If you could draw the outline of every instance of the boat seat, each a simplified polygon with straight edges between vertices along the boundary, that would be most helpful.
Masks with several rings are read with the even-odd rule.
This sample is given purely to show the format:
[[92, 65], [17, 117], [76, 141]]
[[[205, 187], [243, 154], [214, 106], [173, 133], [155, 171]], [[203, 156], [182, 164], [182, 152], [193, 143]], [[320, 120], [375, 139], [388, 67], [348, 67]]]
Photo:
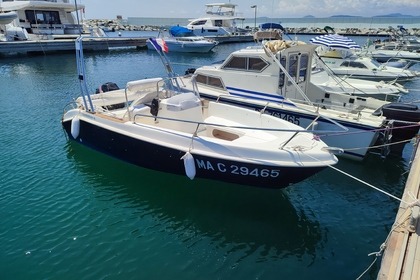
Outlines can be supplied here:
[[[158, 125], [162, 127], [171, 128], [189, 133], [193, 133], [197, 131], [198, 123], [203, 123], [203, 115], [202, 110], [201, 101], [193, 92], [184, 93], [178, 94], [169, 98], [164, 99], [160, 100], [158, 115], [157, 119], [159, 123]], [[204, 125], [200, 125], [198, 131], [202, 129]]]

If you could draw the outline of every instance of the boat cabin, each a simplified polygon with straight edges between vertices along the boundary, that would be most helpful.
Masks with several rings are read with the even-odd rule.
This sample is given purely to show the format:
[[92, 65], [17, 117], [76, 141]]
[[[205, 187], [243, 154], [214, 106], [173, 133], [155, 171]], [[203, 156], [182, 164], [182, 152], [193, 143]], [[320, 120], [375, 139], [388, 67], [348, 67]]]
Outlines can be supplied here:
[[28, 34], [51, 35], [79, 34], [82, 29], [82, 25], [78, 24], [73, 14], [76, 10], [80, 10], [84, 9], [84, 5], [75, 5], [71, 0], [51, 0], [29, 1], [7, 0], [3, 0], [0, 4], [3, 11], [12, 11], [17, 13], [17, 18], [12, 23], [13, 27], [16, 28], [25, 29]]

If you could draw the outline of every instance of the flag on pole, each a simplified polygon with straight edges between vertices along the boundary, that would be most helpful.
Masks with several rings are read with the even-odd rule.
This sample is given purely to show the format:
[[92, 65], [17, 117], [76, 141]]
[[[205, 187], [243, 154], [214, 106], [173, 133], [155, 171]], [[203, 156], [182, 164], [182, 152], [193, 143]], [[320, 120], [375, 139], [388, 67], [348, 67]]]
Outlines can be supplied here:
[[149, 38], [150, 41], [155, 48], [156, 49], [163, 52], [168, 53], [169, 50], [167, 44], [166, 46], [166, 42], [161, 38]]

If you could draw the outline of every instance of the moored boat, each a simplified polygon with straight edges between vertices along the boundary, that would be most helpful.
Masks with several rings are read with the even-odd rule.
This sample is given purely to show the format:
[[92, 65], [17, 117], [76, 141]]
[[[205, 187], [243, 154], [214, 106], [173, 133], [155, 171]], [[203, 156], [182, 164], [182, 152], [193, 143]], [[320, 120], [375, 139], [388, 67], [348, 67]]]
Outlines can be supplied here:
[[81, 23], [79, 24], [76, 13], [80, 13], [86, 7], [81, 4], [76, 4], [69, 0], [53, 0], [33, 1], [10, 0], [8, 1], [0, 1], [0, 10], [4, 13], [0, 13], [0, 22], [3, 15], [7, 14], [16, 16], [6, 24], [4, 29], [5, 35], [8, 41], [41, 40], [72, 39], [76, 39], [79, 34], [84, 33], [94, 36], [104, 36], [103, 30], [91, 28], [88, 32]]
[[251, 30], [245, 29], [238, 26], [238, 22], [246, 20], [243, 16], [239, 16], [236, 11], [237, 4], [227, 3], [211, 3], [206, 5], [206, 11], [204, 16], [190, 20], [186, 27], [192, 31], [196, 36], [203, 36], [217, 41], [220, 43], [250, 42], [252, 42], [254, 38]]
[[337, 159], [330, 151], [328, 146], [308, 131], [299, 126], [275, 117], [235, 106], [202, 99], [193, 92], [181, 90], [173, 86], [174, 78], [154, 78], [128, 82], [125, 88], [97, 94], [90, 94], [85, 83], [83, 59], [83, 49], [79, 39], [78, 54], [79, 81], [83, 90], [82, 96], [76, 100], [75, 107], [66, 111], [62, 118], [62, 125], [70, 139], [96, 150], [145, 168], [178, 174], [186, 174], [190, 179], [197, 177], [268, 188], [282, 188], [305, 179], [328, 166], [336, 163]]
[[[376, 146], [382, 147], [380, 152], [383, 156], [389, 153], [388, 145], [395, 139], [400, 137], [389, 137], [389, 130], [396, 136], [402, 129], [391, 130], [393, 126], [400, 121], [407, 125], [406, 121], [413, 121], [402, 117], [395, 121], [392, 116], [388, 117], [383, 114], [374, 114], [376, 110], [389, 103], [385, 101], [369, 97], [356, 96], [351, 93], [333, 91], [329, 92], [311, 82], [311, 73], [312, 59], [316, 46], [295, 42], [271, 41], [259, 46], [250, 47], [233, 52], [222, 62], [195, 69], [194, 74], [185, 76], [182, 79], [187, 88], [192, 87], [190, 80], [196, 80], [198, 90], [201, 96], [212, 100], [216, 100], [264, 112], [290, 121], [305, 127], [311, 127], [328, 145], [343, 148], [345, 157], [362, 160]], [[334, 130], [333, 124], [325, 119], [318, 119], [319, 115], [326, 116], [350, 130], [348, 132], [324, 133], [318, 130]], [[416, 110], [418, 120], [420, 120], [420, 110]], [[407, 142], [415, 133], [403, 139]], [[418, 129], [419, 124], [411, 123]], [[311, 124], [316, 118], [316, 126]]]
[[[166, 32], [160, 31], [156, 38], [162, 41], [166, 46], [169, 52], [176, 52], [199, 53], [205, 53], [209, 52], [218, 44], [217, 41], [208, 39], [202, 36], [197, 36], [192, 32], [189, 29], [177, 26], [173, 26], [169, 31], [169, 35], [165, 35]], [[155, 51], [154, 45], [148, 39], [147, 44], [148, 49]]]

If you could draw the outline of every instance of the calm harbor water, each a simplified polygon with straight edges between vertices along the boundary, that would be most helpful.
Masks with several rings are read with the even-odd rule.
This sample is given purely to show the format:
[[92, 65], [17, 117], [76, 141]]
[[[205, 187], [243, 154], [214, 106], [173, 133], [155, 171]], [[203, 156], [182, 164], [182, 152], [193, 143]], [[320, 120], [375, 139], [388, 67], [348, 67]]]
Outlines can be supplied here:
[[[191, 181], [186, 177], [160, 173], [133, 166], [67, 141], [60, 122], [64, 107], [79, 94], [74, 53], [42, 56], [2, 58], [0, 66], [1, 101], [0, 156], [0, 207], [2, 218], [0, 234], [0, 279], [356, 279], [375, 259], [367, 254], [378, 251], [385, 239], [395, 218], [398, 202], [333, 170], [328, 169], [300, 183], [283, 190], [268, 190], [198, 179]], [[128, 80], [165, 75], [158, 54], [145, 50], [114, 50], [109, 52], [86, 55], [87, 78], [93, 92], [101, 83], [112, 81], [123, 87]], [[340, 160], [337, 167], [400, 198], [406, 179], [412, 147], [407, 146], [401, 159], [392, 158], [385, 161], [372, 155], [362, 162]], [[186, 69], [222, 60], [232, 51], [248, 44], [218, 45], [214, 53], [197, 55], [169, 54], [176, 72], [183, 73]], [[414, 81], [405, 85], [413, 90], [403, 99], [419, 100], [420, 81]], [[380, 263], [378, 261], [363, 279], [375, 279]]]

